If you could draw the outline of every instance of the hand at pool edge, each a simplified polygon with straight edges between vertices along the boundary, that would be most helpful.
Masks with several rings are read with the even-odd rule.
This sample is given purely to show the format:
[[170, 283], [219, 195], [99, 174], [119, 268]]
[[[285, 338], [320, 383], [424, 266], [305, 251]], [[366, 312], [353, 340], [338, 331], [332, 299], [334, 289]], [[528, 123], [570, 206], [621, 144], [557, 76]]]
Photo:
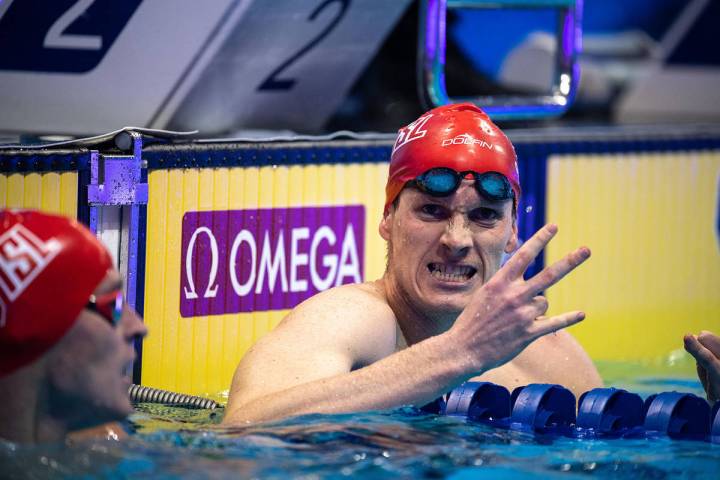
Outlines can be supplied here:
[[685, 350], [695, 358], [696, 362], [698, 376], [705, 390], [708, 402], [712, 405], [720, 398], [720, 336], [716, 335], [712, 332], [703, 330], [698, 335], [686, 334], [684, 337], [684, 344]]

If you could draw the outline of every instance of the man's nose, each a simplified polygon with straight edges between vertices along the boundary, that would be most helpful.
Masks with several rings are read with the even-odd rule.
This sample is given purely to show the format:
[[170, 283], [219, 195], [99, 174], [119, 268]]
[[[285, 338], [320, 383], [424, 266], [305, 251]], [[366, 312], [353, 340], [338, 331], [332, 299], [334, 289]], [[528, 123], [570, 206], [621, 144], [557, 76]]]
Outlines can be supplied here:
[[128, 340], [144, 338], [148, 333], [146, 327], [139, 315], [133, 308], [126, 306], [121, 324], [123, 338]]
[[464, 218], [460, 215], [454, 215], [449, 219], [444, 232], [441, 238], [441, 242], [451, 256], [463, 256], [467, 254], [472, 245], [472, 237], [471, 232]]

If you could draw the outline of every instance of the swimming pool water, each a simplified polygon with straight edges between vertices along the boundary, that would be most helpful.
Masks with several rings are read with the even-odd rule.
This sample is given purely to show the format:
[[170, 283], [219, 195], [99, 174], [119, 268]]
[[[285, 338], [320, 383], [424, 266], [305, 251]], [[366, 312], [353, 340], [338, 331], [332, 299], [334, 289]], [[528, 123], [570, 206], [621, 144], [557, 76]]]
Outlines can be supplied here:
[[[720, 446], [704, 442], [670, 440], [665, 438], [634, 440], [581, 440], [566, 438], [542, 438], [468, 422], [461, 418], [425, 414], [414, 408], [402, 408], [389, 411], [336, 415], [310, 415], [267, 424], [231, 429], [218, 428], [223, 411], [202, 411], [142, 404], [128, 425], [135, 432], [123, 442], [105, 440], [66, 445], [19, 446], [0, 442], [0, 478], [161, 478], [278, 478], [320, 479], [351, 478], [387, 479], [404, 478], [448, 478], [452, 479], [489, 478], [608, 478], [631, 479], [720, 478]], [[635, 378], [635, 391], [644, 395], [674, 389], [699, 393], [697, 381], [683, 378]]]
[[350, 415], [311, 415], [266, 425], [229, 430], [208, 429], [208, 424], [217, 422], [219, 416], [205, 412], [189, 412], [168, 407], [142, 406], [131, 422], [138, 432], [124, 442], [96, 441], [68, 447], [56, 446], [16, 447], [12, 452], [6, 444], [0, 447], [6, 478], [259, 478], [371, 478], [375, 479], [406, 478], [584, 478], [591, 475], [601, 478], [655, 479], [672, 478], [717, 478], [720, 466], [720, 446], [707, 443], [661, 439], [645, 440], [609, 440], [539, 439], [529, 435], [468, 423], [459, 418], [422, 414], [410, 408]]

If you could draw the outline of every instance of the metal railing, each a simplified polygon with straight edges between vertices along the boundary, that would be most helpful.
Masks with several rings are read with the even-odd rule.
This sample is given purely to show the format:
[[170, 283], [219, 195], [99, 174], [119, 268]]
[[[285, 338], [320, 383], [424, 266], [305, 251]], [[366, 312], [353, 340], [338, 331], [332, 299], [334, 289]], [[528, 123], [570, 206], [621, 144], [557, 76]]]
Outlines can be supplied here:
[[[427, 109], [446, 104], [469, 101], [483, 108], [490, 117], [496, 120], [510, 120], [540, 118], [559, 116], [568, 109], [574, 98], [579, 81], [579, 71], [578, 56], [580, 51], [582, 30], [581, 25], [582, 0], [569, 0], [422, 0], [420, 7], [420, 23], [418, 31], [418, 87], [421, 100]], [[447, 9], [557, 9], [556, 49], [555, 62], [550, 91], [539, 94], [477, 96], [461, 98], [448, 96], [445, 78], [446, 18]]]

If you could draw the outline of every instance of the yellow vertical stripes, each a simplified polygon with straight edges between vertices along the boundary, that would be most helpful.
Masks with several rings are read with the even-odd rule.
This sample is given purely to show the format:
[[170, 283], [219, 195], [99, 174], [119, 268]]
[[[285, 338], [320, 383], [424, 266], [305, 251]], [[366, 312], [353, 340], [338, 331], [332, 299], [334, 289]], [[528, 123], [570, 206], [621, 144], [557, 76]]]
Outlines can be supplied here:
[[[228, 332], [232, 327], [237, 327], [237, 322], [216, 322], [210, 317], [206, 317], [208, 333], [208, 338], [205, 353], [204, 370], [202, 374], [208, 384], [206, 390], [210, 392], [218, 392], [228, 387], [220, 384], [219, 380], [224, 377], [217, 375], [210, 375], [215, 363], [223, 364], [233, 350], [227, 343], [227, 337], [236, 335], [236, 331]], [[229, 210], [231, 194], [229, 168], [217, 168], [211, 170], [213, 183], [211, 194], [211, 207], [219, 210]], [[214, 362], [215, 355], [219, 358], [220, 362]], [[212, 353], [212, 349], [217, 350], [216, 354]]]
[[546, 250], [546, 264], [555, 261], [577, 246], [587, 244], [593, 252], [591, 260], [547, 292], [553, 313], [579, 309], [586, 311], [588, 319], [571, 330], [595, 360], [655, 361], [671, 359], [672, 353], [682, 349], [682, 334], [706, 329], [720, 331], [720, 241], [716, 232], [720, 167], [720, 152], [684, 152], [659, 154], [560, 156], [549, 159], [547, 174], [547, 220], [559, 224], [560, 232]]
[[142, 383], [151, 386], [195, 394], [215, 394], [227, 390], [238, 362], [253, 343], [277, 325], [288, 310], [243, 313], [182, 318], [180, 314], [180, 282], [182, 230], [183, 215], [190, 211], [230, 210], [311, 206], [364, 205], [366, 209], [364, 265], [365, 279], [377, 279], [384, 270], [385, 246], [376, 229], [382, 213], [387, 163], [380, 164], [301, 165], [268, 167], [154, 170], [148, 174], [149, 196], [147, 216], [147, 240], [145, 302], [145, 321], [150, 333], [143, 345]]
[[[261, 167], [259, 170], [257, 208], [273, 208], [274, 195], [274, 190], [276, 190], [274, 170], [272, 167]], [[256, 340], [265, 335], [270, 329], [270, 325], [272, 321], [272, 311], [263, 311], [257, 312], [253, 319], [253, 324], [254, 330], [253, 339]]]
[[41, 173], [24, 173], [0, 174], [0, 208], [17, 208], [36, 209], [51, 213], [60, 214], [75, 218], [77, 214], [77, 172], [43, 172]]

